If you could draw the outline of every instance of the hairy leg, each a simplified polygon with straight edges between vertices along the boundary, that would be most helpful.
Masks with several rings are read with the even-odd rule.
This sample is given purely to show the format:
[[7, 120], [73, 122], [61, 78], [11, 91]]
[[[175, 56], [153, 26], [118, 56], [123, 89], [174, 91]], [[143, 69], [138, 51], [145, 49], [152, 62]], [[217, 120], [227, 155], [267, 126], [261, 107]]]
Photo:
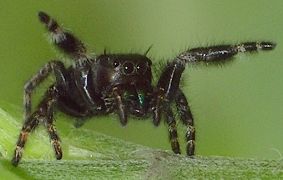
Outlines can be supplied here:
[[160, 121], [160, 114], [162, 110], [162, 101], [171, 101], [175, 96], [176, 92], [179, 87], [180, 78], [185, 68], [186, 63], [197, 62], [207, 62], [205, 63], [214, 62], [225, 62], [230, 59], [234, 56], [239, 53], [250, 52], [255, 52], [259, 50], [270, 50], [274, 49], [276, 45], [270, 42], [248, 42], [235, 45], [222, 45], [207, 47], [196, 48], [190, 49], [180, 54], [171, 62], [169, 62], [162, 73], [157, 85], [157, 86], [153, 109], [154, 117], [154, 124], [158, 124]]
[[12, 159], [12, 164], [15, 166], [17, 166], [22, 156], [23, 150], [24, 147], [28, 137], [29, 133], [37, 127], [39, 123], [39, 118], [37, 114], [34, 114], [31, 116], [25, 121], [18, 138], [18, 140], [16, 144], [16, 147], [14, 151], [14, 155]]
[[31, 111], [31, 106], [32, 108], [31, 101], [31, 97], [33, 92], [35, 88], [39, 86], [40, 83], [48, 77], [51, 72], [54, 72], [56, 79], [56, 83], [59, 84], [66, 85], [67, 82], [66, 81], [65, 77], [66, 71], [62, 62], [58, 61], [51, 61], [49, 62], [39, 70], [39, 72], [35, 75], [25, 84], [24, 89], [24, 119], [26, 120], [30, 117]]
[[[276, 45], [270, 42], [247, 42], [236, 45], [221, 45], [215, 46], [190, 49], [184, 52], [179, 55], [171, 62], [169, 62], [163, 71], [157, 84], [157, 88], [155, 89], [155, 93], [152, 105], [153, 119], [153, 123], [157, 126], [160, 122], [162, 113], [166, 113], [165, 104], [171, 104], [175, 98], [179, 98], [179, 102], [177, 103], [180, 108], [188, 108], [184, 100], [185, 100], [184, 96], [179, 94], [179, 97], [175, 97], [177, 93], [178, 95], [180, 79], [187, 63], [198, 62], [225, 62], [229, 60], [234, 56], [239, 53], [250, 52], [256, 52], [260, 50], [270, 50], [274, 49]], [[187, 140], [188, 144], [187, 149], [187, 155], [193, 155], [194, 151], [194, 145], [195, 131], [193, 125], [193, 120], [191, 122], [184, 119], [184, 123], [188, 126], [187, 135]], [[185, 118], [184, 115], [189, 115], [189, 111], [185, 112], [186, 111], [181, 111], [181, 117]]]
[[177, 88], [178, 90], [181, 76], [185, 68], [185, 66], [184, 62], [179, 60], [176, 60], [170, 63], [169, 63], [161, 75], [161, 76], [158, 82], [153, 101], [152, 112], [153, 110], [153, 122], [156, 126], [160, 123], [161, 117], [161, 115], [164, 110], [164, 104], [168, 103], [169, 104], [174, 100]]
[[195, 131], [193, 115], [192, 114], [189, 105], [185, 96], [183, 92], [179, 89], [177, 92], [175, 99], [176, 104], [181, 120], [186, 127], [187, 127], [185, 136], [187, 144], [186, 148], [186, 152], [188, 156], [190, 156], [194, 155], [195, 147]]
[[57, 160], [62, 158], [62, 152], [61, 147], [59, 141], [60, 141], [53, 124], [53, 107], [57, 100], [58, 94], [57, 90], [55, 86], [53, 86], [49, 88], [45, 94], [43, 99], [39, 105], [38, 105], [37, 109], [24, 123], [18, 139], [12, 160], [12, 165], [17, 166], [22, 156], [23, 149], [27, 140], [29, 133], [33, 130], [38, 126], [39, 122], [43, 122], [43, 123], [47, 129], [52, 144], [54, 149]]
[[77, 61], [81, 58], [86, 58], [86, 49], [83, 43], [77, 38], [72, 34], [69, 32], [67, 32], [59, 26], [57, 22], [47, 14], [44, 12], [39, 12], [38, 14], [40, 22], [44, 23], [47, 29], [50, 33], [52, 41], [56, 46], [64, 52], [72, 57]]
[[89, 76], [91, 64], [93, 60], [91, 56], [87, 54], [87, 50], [83, 43], [76, 37], [72, 33], [68, 32], [58, 25], [55, 19], [51, 18], [49, 15], [44, 12], [38, 12], [39, 19], [46, 27], [50, 34], [52, 42], [61, 50], [68, 55], [74, 60], [73, 63], [74, 81], [81, 86], [77, 87], [82, 97], [89, 107], [96, 106], [96, 104], [93, 99], [92, 93], [92, 90], [87, 83], [89, 80]]
[[246, 43], [242, 43], [235, 45], [222, 45], [207, 47], [203, 47], [190, 49], [184, 52], [177, 56], [177, 60], [178, 59], [182, 60], [188, 63], [193, 62], [198, 62], [200, 61], [209, 63], [210, 62], [223, 62], [226, 60], [228, 60], [235, 55], [239, 53], [253, 52], [273, 50], [275, 47], [277, 45], [271, 42], [244, 42]]
[[164, 113], [166, 121], [168, 125], [169, 138], [171, 145], [172, 151], [177, 154], [179, 154], [181, 153], [178, 140], [177, 127], [173, 112], [169, 106], [166, 106], [164, 109]]
[[58, 158], [58, 160], [62, 158], [62, 152], [60, 144], [60, 139], [56, 131], [54, 123], [54, 116], [53, 118], [54, 112], [54, 105], [56, 104], [58, 97], [58, 91], [56, 87], [55, 86], [51, 86], [47, 91], [42, 101], [39, 105], [38, 110], [43, 118], [43, 123], [46, 128], [50, 138], [51, 143], [53, 147], [55, 154], [57, 160]]
[[[44, 66], [44, 67], [40, 69], [38, 73], [31, 78], [24, 86], [24, 123], [20, 134], [18, 139], [17, 144], [12, 162], [15, 165], [17, 165], [21, 158], [23, 149], [29, 133], [38, 126], [39, 122], [43, 117], [47, 116], [51, 118], [53, 103], [58, 99], [55, 95], [56, 89], [50, 88], [46, 93], [44, 98], [40, 104], [39, 104], [38, 108], [35, 112], [31, 114], [31, 106], [32, 108], [31, 100], [31, 96], [35, 88], [39, 86], [40, 83], [48, 77], [52, 71], [55, 75], [56, 79], [56, 83], [61, 85], [64, 87], [67, 83], [65, 77], [66, 70], [65, 69], [62, 62], [58, 61], [51, 61]], [[52, 132], [52, 128], [48, 128], [51, 130]], [[42, 112], [45, 111], [45, 115], [44, 112]], [[49, 123], [44, 123], [47, 124]]]

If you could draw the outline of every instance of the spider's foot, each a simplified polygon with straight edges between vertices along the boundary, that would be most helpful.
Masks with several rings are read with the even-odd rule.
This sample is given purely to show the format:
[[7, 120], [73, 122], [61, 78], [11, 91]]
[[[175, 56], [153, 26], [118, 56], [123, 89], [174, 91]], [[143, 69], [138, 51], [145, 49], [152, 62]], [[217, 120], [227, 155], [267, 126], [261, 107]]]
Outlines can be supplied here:
[[188, 125], [186, 135], [187, 146], [186, 147], [186, 152], [188, 156], [193, 156], [195, 152], [195, 130], [194, 126], [190, 125]]
[[63, 155], [62, 152], [56, 152], [56, 154], [55, 155], [57, 160], [61, 160]]
[[48, 24], [50, 20], [50, 16], [48, 15], [44, 12], [40, 11], [38, 14], [39, 18], [40, 21], [45, 24]]
[[20, 159], [16, 157], [13, 157], [11, 161], [12, 165], [16, 167], [18, 166]]
[[276, 44], [272, 42], [248, 42], [244, 43], [236, 45], [236, 51], [239, 52], [255, 52], [260, 50], [263, 51], [273, 50], [276, 46]]
[[172, 139], [170, 140], [171, 142], [172, 151], [176, 154], [181, 154], [180, 147], [179, 143], [177, 138]]
[[40, 22], [41, 22], [46, 25], [47, 29], [51, 32], [55, 33], [56, 35], [56, 33], [59, 34], [57, 33], [61, 34], [58, 32], [60, 29], [60, 28], [57, 22], [49, 16], [49, 15], [44, 12], [40, 11], [38, 14]]
[[258, 42], [260, 43], [256, 43], [258, 44], [256, 45], [258, 49], [263, 50], [273, 50], [276, 46], [276, 44], [272, 42]]
[[17, 157], [12, 157], [14, 158], [11, 160], [12, 165], [16, 167], [17, 167], [19, 163], [19, 159], [15, 158]]
[[62, 154], [62, 149], [59, 141], [57, 140], [53, 140], [52, 143], [54, 150], [56, 159], [58, 160], [62, 159], [63, 153]]
[[192, 157], [194, 156], [195, 152], [195, 144], [194, 140], [191, 140], [187, 142], [187, 148], [186, 146], [187, 149], [187, 153], [186, 151], [187, 155], [187, 156]]
[[17, 146], [15, 150], [14, 156], [11, 161], [12, 165], [17, 166], [18, 166], [20, 160], [22, 156], [22, 154], [23, 148], [19, 146]]

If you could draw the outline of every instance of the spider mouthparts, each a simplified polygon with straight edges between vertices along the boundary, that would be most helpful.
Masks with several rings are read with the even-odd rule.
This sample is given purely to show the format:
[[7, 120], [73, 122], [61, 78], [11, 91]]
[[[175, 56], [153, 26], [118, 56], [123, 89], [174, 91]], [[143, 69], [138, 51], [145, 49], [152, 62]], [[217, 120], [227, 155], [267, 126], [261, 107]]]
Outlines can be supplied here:
[[50, 19], [49, 15], [48, 15], [44, 12], [40, 11], [38, 14], [39, 18], [40, 21], [46, 24], [48, 23]]

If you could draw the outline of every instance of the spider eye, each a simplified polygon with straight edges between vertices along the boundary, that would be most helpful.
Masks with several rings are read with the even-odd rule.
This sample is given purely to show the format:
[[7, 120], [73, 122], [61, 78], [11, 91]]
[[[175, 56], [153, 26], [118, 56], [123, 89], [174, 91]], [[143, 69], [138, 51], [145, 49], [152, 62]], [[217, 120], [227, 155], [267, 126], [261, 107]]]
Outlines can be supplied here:
[[134, 65], [132, 63], [128, 62], [126, 62], [125, 64], [124, 62], [123, 69], [124, 74], [129, 74], [133, 73], [134, 69]]
[[147, 68], [147, 64], [146, 64], [142, 62], [141, 62], [137, 64], [136, 69], [137, 67], [137, 72], [140, 74], [144, 74], [146, 72]]
[[115, 68], [119, 66], [120, 65], [119, 61], [115, 60], [113, 62], [113, 67], [115, 67]]

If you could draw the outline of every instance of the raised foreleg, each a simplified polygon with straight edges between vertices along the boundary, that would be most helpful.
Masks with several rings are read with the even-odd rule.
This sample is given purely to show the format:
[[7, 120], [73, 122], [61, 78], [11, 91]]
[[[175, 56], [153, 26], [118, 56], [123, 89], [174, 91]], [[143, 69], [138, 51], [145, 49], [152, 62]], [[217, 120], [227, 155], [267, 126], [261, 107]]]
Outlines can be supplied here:
[[[186, 139], [188, 144], [187, 147], [187, 154], [190, 156], [194, 154], [195, 146], [195, 130], [193, 122], [193, 117], [190, 111], [189, 106], [185, 97], [179, 87], [181, 77], [187, 63], [200, 62], [210, 63], [211, 62], [225, 62], [229, 60], [234, 56], [239, 53], [252, 52], [256, 52], [261, 50], [265, 51], [274, 49], [276, 45], [270, 42], [246, 42], [241, 44], [233, 45], [222, 45], [207, 47], [203, 47], [190, 49], [178, 55], [173, 61], [168, 63], [161, 75], [155, 90], [152, 106], [153, 118], [153, 123], [157, 126], [160, 122], [162, 114], [166, 114], [167, 120], [172, 116], [167, 106], [171, 104], [175, 100], [182, 122], [187, 126]], [[179, 152], [172, 146], [173, 152], [178, 153]]]

